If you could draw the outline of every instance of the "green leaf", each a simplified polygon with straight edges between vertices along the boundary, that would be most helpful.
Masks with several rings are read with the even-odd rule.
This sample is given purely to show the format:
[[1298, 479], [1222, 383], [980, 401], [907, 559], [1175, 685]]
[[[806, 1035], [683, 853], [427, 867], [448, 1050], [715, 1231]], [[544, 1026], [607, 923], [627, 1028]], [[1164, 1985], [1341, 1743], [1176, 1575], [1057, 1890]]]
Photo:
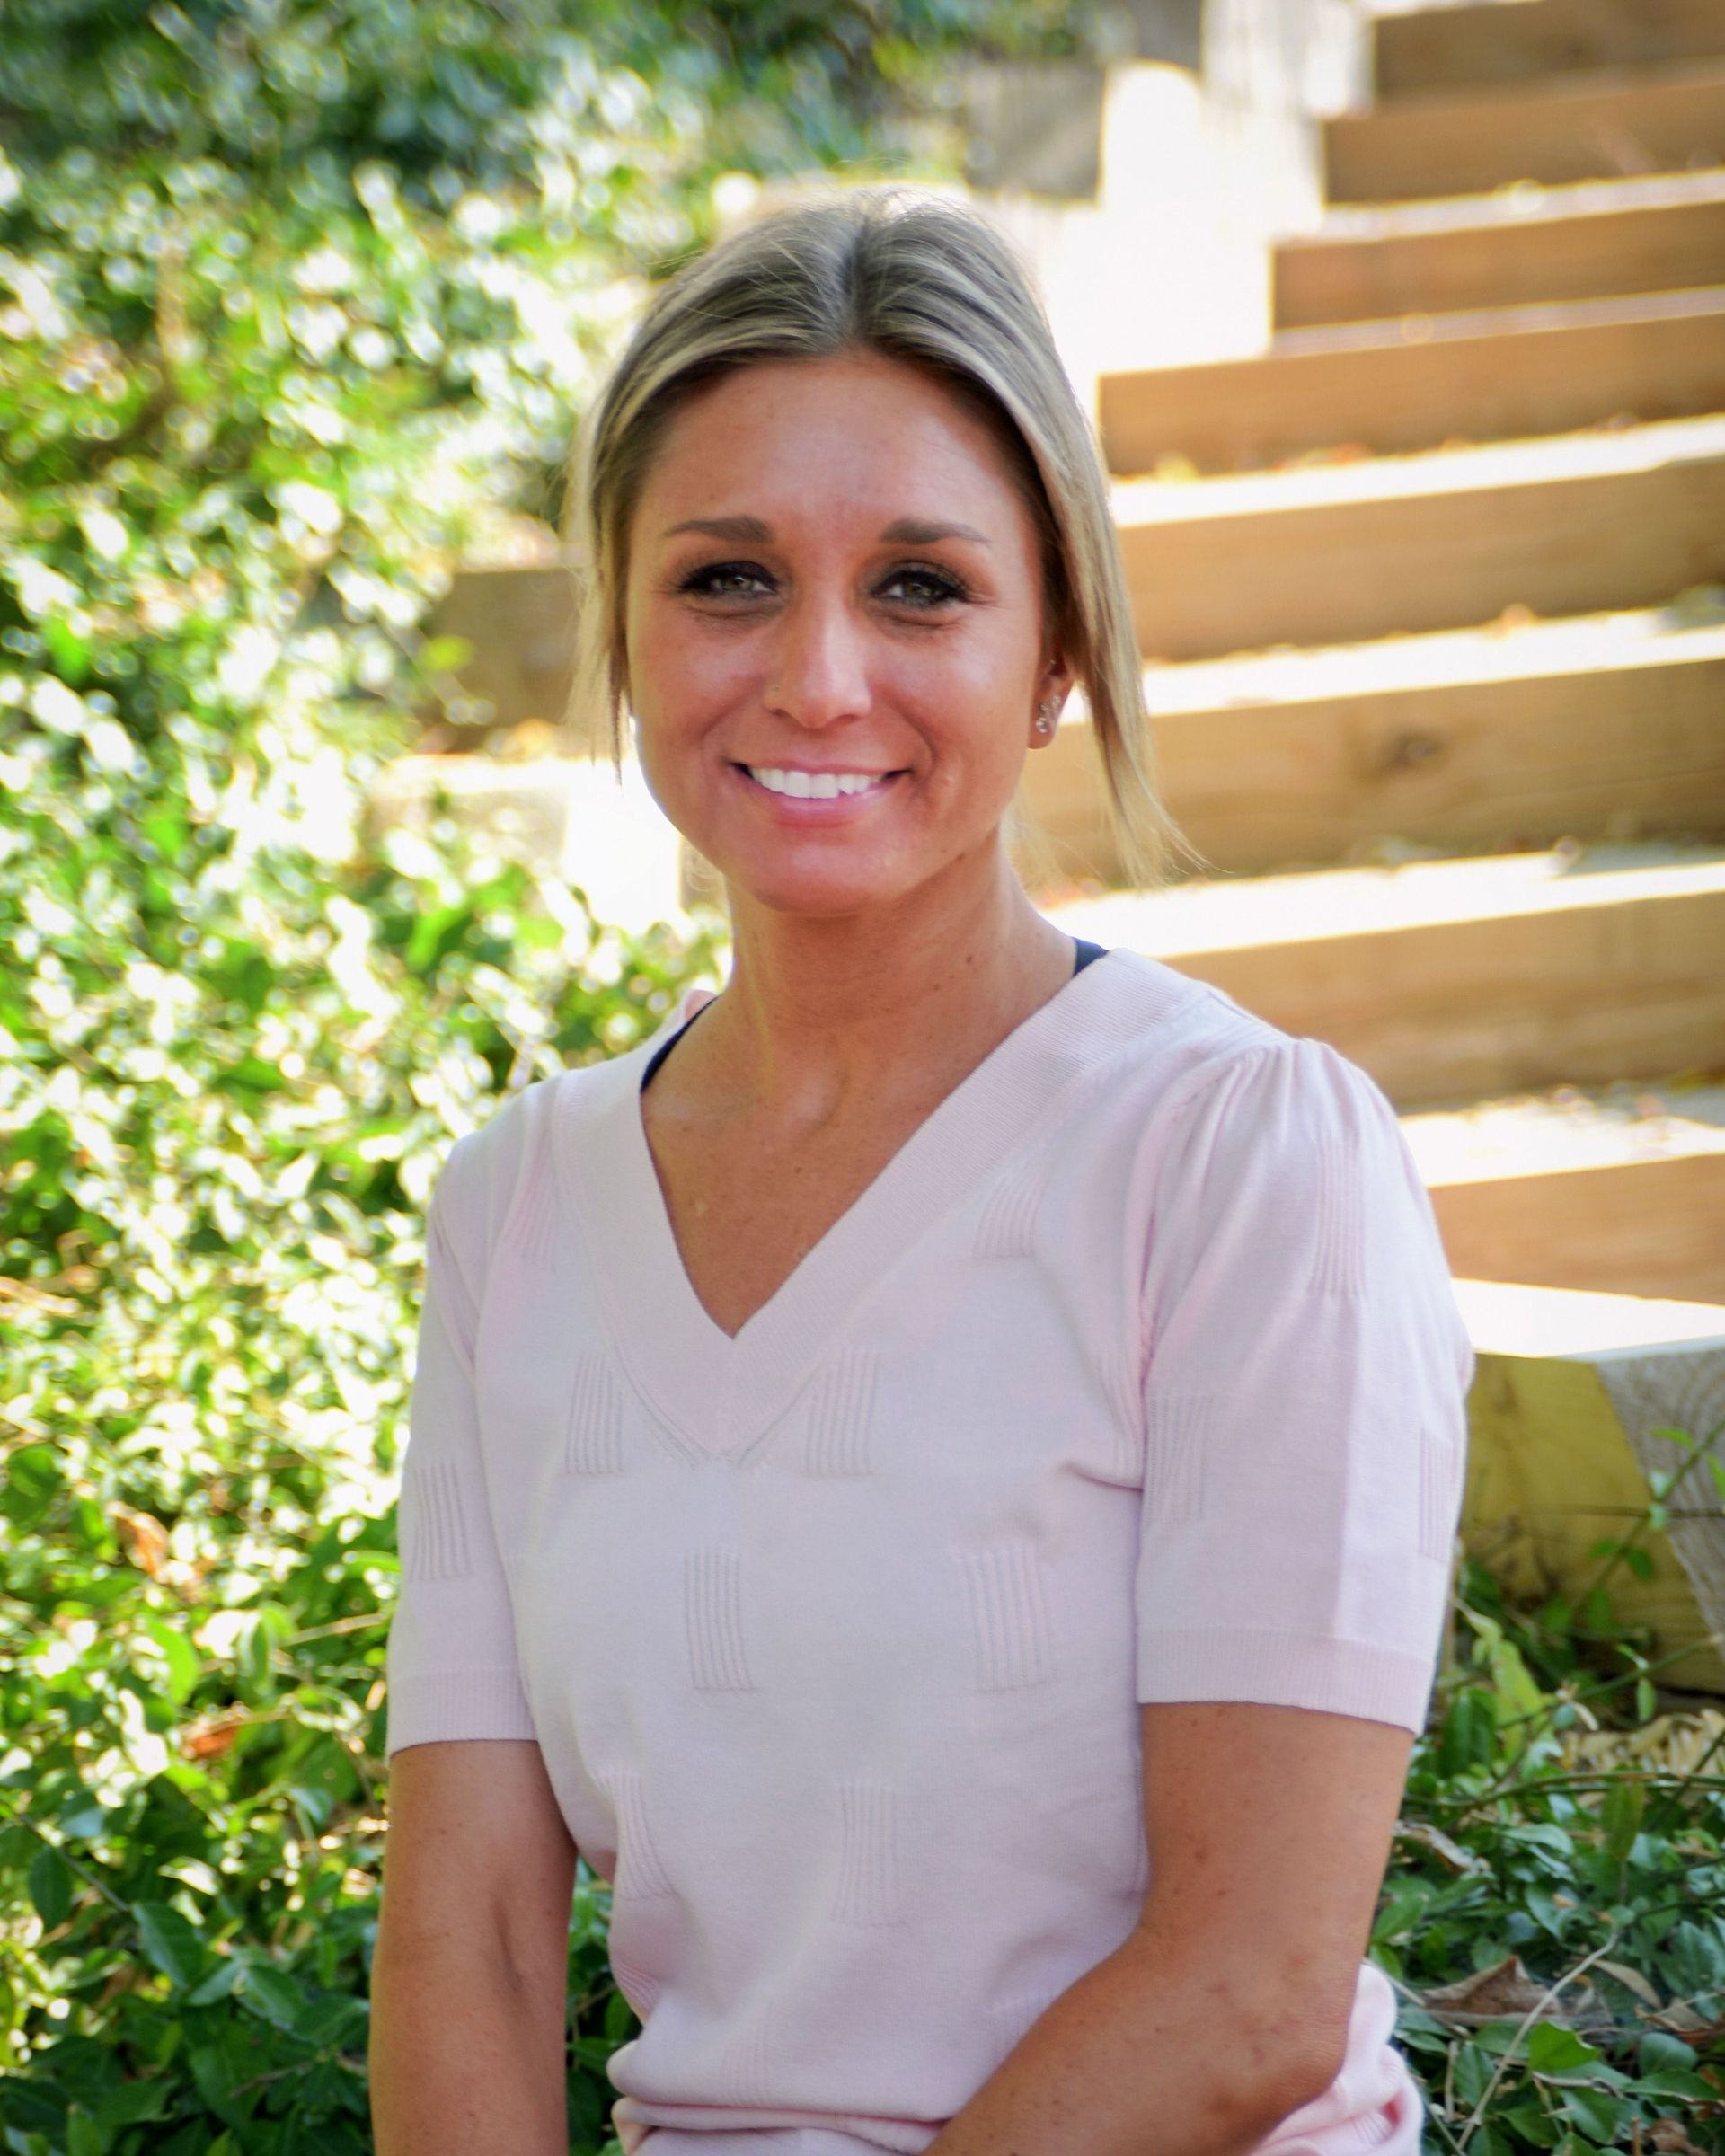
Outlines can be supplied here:
[[1640, 2076], [1634, 2085], [1639, 2093], [1718, 2103], [1721, 2092], [1717, 2086], [1695, 2072], [1677, 2067], [1661, 2067]]
[[300, 1985], [284, 1973], [268, 1964], [249, 1961], [244, 1965], [237, 1995], [254, 2013], [287, 2032], [295, 2032], [307, 2005], [306, 1995]]
[[1639, 1778], [1624, 1775], [1614, 1780], [1606, 1794], [1602, 1809], [1606, 1852], [1614, 1861], [1621, 1863], [1629, 1859], [1645, 1812], [1645, 1785]]
[[53, 1448], [33, 1445], [19, 1448], [8, 1460], [4, 1508], [15, 1525], [22, 1527], [33, 1524], [63, 1486], [64, 1475]]
[[294, 2032], [308, 2043], [339, 2049], [361, 2043], [369, 2020], [368, 2005], [364, 2000], [338, 1996], [327, 1996], [312, 2001], [297, 2018]]
[[1477, 1686], [1467, 1686], [1456, 1694], [1446, 1715], [1438, 1744], [1438, 1772], [1447, 1778], [1463, 1773], [1470, 1767], [1489, 1764], [1496, 1743], [1497, 1718], [1491, 1695]]
[[145, 1619], [144, 1629], [163, 1655], [167, 1669], [168, 1695], [176, 1706], [182, 1704], [197, 1683], [203, 1669], [200, 1656], [183, 1630], [173, 1628], [152, 1614]]
[[177, 1987], [189, 1986], [202, 1972], [207, 1954], [202, 1936], [179, 1909], [156, 1900], [134, 1903], [132, 1912], [146, 1954], [152, 1964]]
[[1562, 2115], [1599, 2146], [1609, 2147], [1613, 2143], [1626, 2108], [1623, 2103], [1607, 2091], [1588, 2088], [1568, 2087], [1562, 2092], [1559, 2103]]
[[190, 2006], [204, 2006], [226, 1996], [235, 1989], [241, 1972], [241, 1964], [230, 1955], [218, 1957], [215, 1967], [186, 1993], [186, 2005]]
[[454, 633], [427, 638], [419, 653], [420, 662], [428, 672], [457, 672], [471, 664], [475, 655], [475, 648], [470, 640]]
[[1603, 2054], [1570, 2028], [1551, 2021], [1539, 2021], [1530, 2029], [1526, 2046], [1528, 2065], [1535, 2073], [1552, 2074], [1570, 2072], [1599, 2059]]
[[164, 2117], [172, 2107], [175, 2092], [172, 2082], [165, 2078], [127, 2081], [101, 2097], [93, 2115], [100, 2125], [111, 2133], [123, 2126]]
[[66, 2132], [66, 2156], [107, 2156], [112, 2143], [112, 2134], [93, 2117], [75, 2104], [68, 2112]]
[[31, 1863], [28, 1877], [30, 1895], [46, 1930], [52, 1932], [64, 1923], [71, 1908], [75, 1878], [73, 1871], [57, 1849], [44, 1846]]

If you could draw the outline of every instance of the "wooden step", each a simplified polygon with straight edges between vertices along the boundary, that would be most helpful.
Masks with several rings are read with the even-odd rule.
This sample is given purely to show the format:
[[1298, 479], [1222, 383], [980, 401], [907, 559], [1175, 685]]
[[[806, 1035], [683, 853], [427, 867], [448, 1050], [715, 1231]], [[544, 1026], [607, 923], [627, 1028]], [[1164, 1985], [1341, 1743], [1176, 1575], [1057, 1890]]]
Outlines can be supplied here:
[[1432, 1198], [1452, 1268], [1471, 1278], [1725, 1304], [1725, 1085], [1660, 1086], [1647, 1082], [1592, 1091], [1575, 1087], [1402, 1118], [1402, 1128]]
[[1406, 96], [1375, 109], [1335, 116], [1323, 128], [1325, 190], [1331, 202], [1380, 202], [1482, 193], [1520, 180], [1553, 184], [1725, 165], [1725, 59], [1689, 60], [1653, 71], [1579, 73], [1546, 81]]
[[1380, 17], [1374, 25], [1374, 71], [1377, 94], [1384, 98], [1442, 87], [1526, 81], [1565, 70], [1655, 66], [1694, 57], [1725, 55], [1725, 6], [1721, 0], [1518, 0], [1516, 5], [1484, 0], [1481, 4]]
[[1177, 482], [1117, 482], [1113, 502], [1140, 643], [1146, 657], [1178, 661], [1291, 644], [1349, 643], [1398, 632], [1478, 625], [1517, 605], [1545, 617], [1665, 604], [1687, 588], [1725, 579], [1725, 418], [1712, 417], [1344, 465]]
[[472, 657], [457, 669], [460, 695], [453, 700], [454, 718], [500, 728], [536, 720], [559, 728], [564, 748], [608, 755], [608, 746], [587, 731], [564, 726], [573, 675], [574, 586], [571, 569], [561, 563], [460, 568], [424, 624], [428, 636], [461, 638], [473, 647]]
[[[1719, 606], [1690, 623], [1653, 610], [1482, 632], [1457, 632], [1146, 670], [1145, 685], [1163, 797], [1184, 835], [1224, 874], [1364, 862], [1391, 835], [1406, 849], [1521, 851], [1559, 841], [1711, 834], [1725, 840], [1725, 592]], [[1123, 881], [1087, 714], [1077, 698], [1052, 743], [1027, 759], [1022, 798], [1070, 885]]]
[[1160, 461], [1178, 457], [1205, 473], [1252, 470], [1338, 446], [1351, 454], [1409, 453], [1452, 441], [1485, 442], [1569, 432], [1621, 415], [1644, 420], [1725, 411], [1725, 284], [1703, 289], [1283, 331], [1267, 356], [1103, 376], [1098, 410], [1107, 462], [1116, 473], [1152, 473]]
[[[1625, 1537], [1653, 1499], [1650, 1473], [1683, 1474], [1670, 1489], [1668, 1530], [1637, 1535], [1651, 1563], [1647, 1580], [1618, 1563], [1606, 1584], [1618, 1621], [1650, 1628], [1659, 1685], [1725, 1692], [1725, 1515], [1700, 1451], [1725, 1460], [1725, 1445], [1716, 1434], [1725, 1417], [1725, 1310], [1718, 1306], [1456, 1279], [1454, 1287], [1478, 1361], [1469, 1397], [1469, 1452], [1460, 1526], [1462, 1545], [1516, 1594], [1538, 1602], [1559, 1592], [1579, 1603], [1602, 1570], [1595, 1545]], [[1696, 1441], [1685, 1447], [1660, 1433], [1681, 1429]]]
[[1045, 908], [1070, 933], [1145, 951], [1213, 985], [1286, 1031], [1324, 1038], [1367, 1070], [1399, 1107], [1438, 1107], [1569, 1082], [1725, 1073], [1725, 848], [1648, 844], [1194, 882], [1152, 893], [1114, 893]]
[[1277, 329], [1715, 286], [1725, 259], [1725, 172], [1705, 172], [1544, 189], [1531, 182], [1498, 192], [1425, 204], [1331, 210], [1317, 231], [1280, 242], [1272, 252], [1272, 316]]

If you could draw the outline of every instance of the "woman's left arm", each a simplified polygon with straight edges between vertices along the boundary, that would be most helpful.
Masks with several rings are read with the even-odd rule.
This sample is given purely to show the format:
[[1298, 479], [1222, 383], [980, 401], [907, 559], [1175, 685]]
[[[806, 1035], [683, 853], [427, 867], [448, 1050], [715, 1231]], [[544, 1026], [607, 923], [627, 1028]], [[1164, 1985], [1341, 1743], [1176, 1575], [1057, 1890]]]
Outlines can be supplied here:
[[924, 2156], [1247, 2156], [1286, 2116], [1325, 2090], [1341, 2069], [1355, 1992], [1403, 1789], [1413, 1736], [1395, 1725], [1296, 1707], [1202, 1701], [1142, 1706], [1146, 1822], [1151, 1882], [1139, 1922], [1124, 1944], [1057, 1998], [988, 2080], [929, 2145]]
[[1266, 1042], [1197, 1082], [1162, 1135], [1166, 1168], [1145, 1248], [1146, 1480], [1135, 1586], [1149, 1887], [1138, 1923], [1119, 1948], [1061, 1995], [931, 2144], [926, 2156], [1245, 2156], [1342, 2070], [1352, 2010], [1414, 1740], [1429, 1709], [1461, 1496], [1472, 1358], [1431, 1206], [1390, 1102], [1366, 1074], [1320, 1040], [1291, 1037]]

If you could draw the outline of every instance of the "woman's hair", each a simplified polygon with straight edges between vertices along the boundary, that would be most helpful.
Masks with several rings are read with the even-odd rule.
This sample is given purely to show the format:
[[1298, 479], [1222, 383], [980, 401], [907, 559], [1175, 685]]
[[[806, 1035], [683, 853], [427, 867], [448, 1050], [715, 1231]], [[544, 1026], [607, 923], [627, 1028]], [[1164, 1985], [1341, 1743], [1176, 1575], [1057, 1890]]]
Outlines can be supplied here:
[[[580, 586], [575, 709], [609, 720], [613, 756], [620, 771], [620, 717], [627, 694], [624, 615], [630, 528], [647, 475], [671, 416], [697, 388], [754, 362], [872, 351], [929, 372], [989, 425], [1003, 447], [1040, 538], [1049, 632], [1084, 694], [1103, 769], [1113, 834], [1128, 881], [1142, 888], [1167, 882], [1172, 855], [1190, 851], [1158, 799], [1137, 644], [1108, 496], [1092, 433], [1061, 365], [1043, 309], [1009, 245], [981, 217], [939, 202], [871, 189], [769, 216], [746, 226], [680, 271], [655, 296], [588, 416], [577, 450], [566, 517]], [[1014, 814], [1008, 830], [1045, 875], [1051, 867], [1045, 843]]]

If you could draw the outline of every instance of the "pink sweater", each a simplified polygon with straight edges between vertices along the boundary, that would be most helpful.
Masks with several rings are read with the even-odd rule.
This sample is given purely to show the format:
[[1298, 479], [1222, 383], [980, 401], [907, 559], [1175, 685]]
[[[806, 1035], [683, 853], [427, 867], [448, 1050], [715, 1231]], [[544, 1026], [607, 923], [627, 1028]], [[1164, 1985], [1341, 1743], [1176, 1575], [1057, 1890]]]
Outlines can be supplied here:
[[[1138, 1702], [1227, 1700], [1292, 1704], [1420, 1728], [1434, 1674], [1461, 1490], [1472, 1357], [1427, 1195], [1383, 1092], [1327, 1044], [1285, 1034], [1159, 961], [1118, 948], [1084, 968], [969, 1074], [733, 1340], [707, 1317], [683, 1270], [640, 1119], [641, 1069], [696, 996], [632, 1053], [531, 1084], [455, 1146], [429, 1205], [428, 1274], [401, 1503], [402, 1588], [389, 1640], [387, 1753], [445, 1739], [536, 1739], [575, 1844], [613, 1887], [612, 1967], [644, 2028], [611, 2059], [619, 2137], [654, 2156], [854, 2156], [923, 2150], [1057, 1995], [1127, 1938], [1146, 1887]], [[1418, 2155], [1421, 2104], [1396, 2047], [1389, 1981], [1362, 1962], [1344, 2072], [1262, 2145], [1277, 2156]]]

